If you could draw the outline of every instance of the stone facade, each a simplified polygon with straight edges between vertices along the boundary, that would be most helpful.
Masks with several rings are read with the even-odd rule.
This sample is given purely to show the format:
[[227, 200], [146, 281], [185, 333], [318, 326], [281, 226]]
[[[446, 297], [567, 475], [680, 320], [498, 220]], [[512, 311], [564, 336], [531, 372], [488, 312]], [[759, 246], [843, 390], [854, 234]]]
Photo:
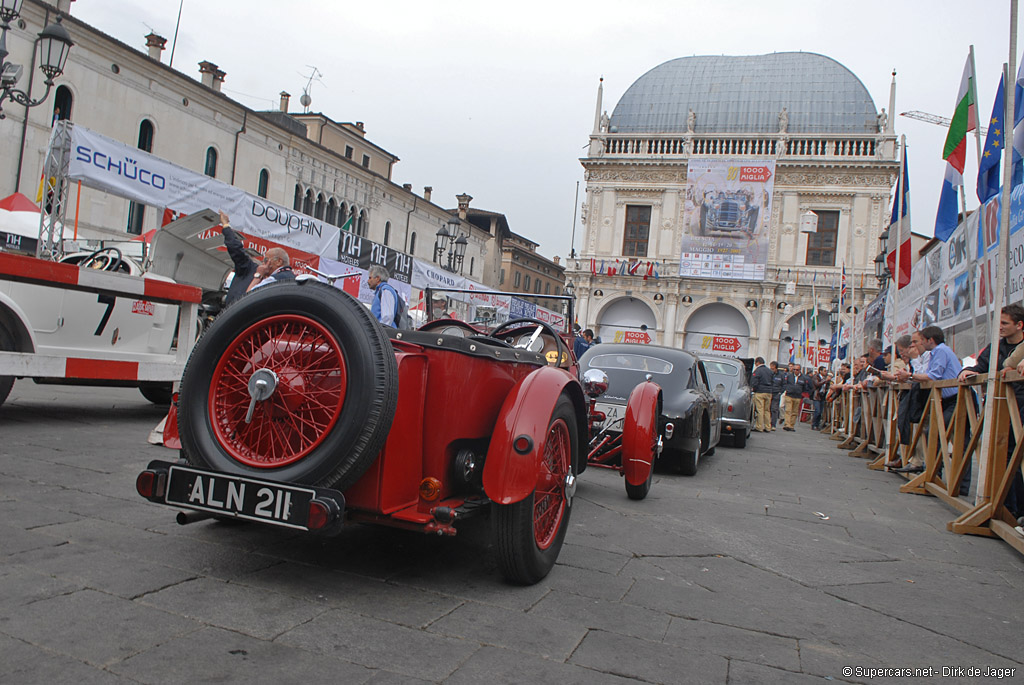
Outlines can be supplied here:
[[[391, 170], [398, 157], [368, 141], [363, 123], [338, 123], [321, 114], [289, 115], [286, 94], [278, 111], [260, 112], [243, 106], [220, 91], [220, 84], [231, 76], [205, 60], [193, 79], [161, 62], [160, 41], [148, 36], [149, 53], [137, 50], [70, 16], [63, 21], [74, 42], [66, 69], [46, 102], [30, 110], [5, 102], [6, 119], [0, 121], [0, 195], [18, 191], [36, 199], [57, 102], [67, 103], [60, 117], [110, 137], [136, 146], [143, 120], [153, 125], [152, 153], [187, 168], [203, 173], [211, 147], [216, 153], [216, 178], [258, 195], [261, 173], [266, 171], [268, 199], [285, 206], [330, 216], [332, 206], [337, 226], [349, 215], [355, 218], [355, 230], [370, 239], [428, 261], [432, 260], [436, 232], [452, 218], [451, 212], [432, 202], [427, 191], [420, 195], [391, 181]], [[124, 240], [134, 237], [128, 232], [129, 201], [96, 190], [71, 188], [69, 207], [78, 207], [78, 233], [81, 241]], [[8, 35], [9, 60], [26, 66], [21, 88], [33, 77], [32, 94], [42, 94], [42, 76], [30, 71], [34, 38], [55, 16], [55, 7], [35, 0], [25, 0], [21, 16]], [[463, 275], [489, 286], [497, 285], [494, 237], [470, 224], [462, 225], [469, 239]], [[161, 215], [159, 208], [145, 208], [140, 233], [159, 227]]]
[[[601, 110], [600, 93], [588, 157], [581, 159], [586, 179], [586, 199], [582, 206], [582, 242], [579, 258], [569, 260], [566, 277], [575, 284], [580, 323], [607, 337], [629, 330], [647, 332], [652, 343], [711, 351], [714, 336], [736, 337], [741, 348], [716, 351], [789, 360], [788, 338], [798, 338], [803, 318], [816, 300], [819, 308], [818, 338], [828, 340], [832, 334], [826, 315], [838, 290], [840, 271], [845, 262], [852, 303], [860, 310], [879, 292], [873, 263], [880, 250], [879, 236], [888, 225], [890, 195], [898, 174], [895, 137], [890, 125], [879, 132], [861, 134], [743, 133], [717, 134], [713, 132], [617, 133]], [[679, 260], [686, 223], [687, 165], [691, 158], [732, 159], [775, 159], [776, 166], [765, 281], [747, 281], [680, 277]], [[833, 266], [807, 266], [808, 234], [799, 230], [800, 216], [808, 211], [838, 211], [837, 247]], [[651, 208], [646, 256], [624, 256], [626, 207], [638, 205]], [[642, 267], [636, 275], [596, 273], [601, 263], [639, 259], [643, 267], [653, 262], [660, 278], [640, 277], [648, 272]]]

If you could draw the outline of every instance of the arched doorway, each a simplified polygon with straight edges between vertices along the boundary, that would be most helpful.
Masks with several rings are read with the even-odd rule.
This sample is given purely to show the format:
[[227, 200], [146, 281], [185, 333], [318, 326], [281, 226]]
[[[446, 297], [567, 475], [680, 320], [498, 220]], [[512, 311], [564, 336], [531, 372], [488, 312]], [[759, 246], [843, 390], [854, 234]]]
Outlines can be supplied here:
[[[830, 346], [832, 335], [832, 327], [828, 320], [828, 312], [819, 307], [816, 323], [811, 310], [807, 310], [795, 313], [785, 320], [779, 332], [779, 342], [775, 359], [781, 363], [795, 362], [804, 366], [820, 366], [829, 364]], [[809, 349], [805, 351], [801, 347], [805, 333]]]
[[751, 356], [749, 343], [750, 333], [749, 323], [742, 313], [732, 306], [724, 303], [713, 303], [702, 306], [691, 314], [686, 322], [683, 349], [687, 351], [709, 354], [730, 355], [741, 357]]
[[595, 335], [601, 338], [601, 342], [633, 342], [649, 344], [655, 342], [656, 328], [656, 318], [652, 310], [641, 300], [631, 297], [624, 297], [611, 303], [601, 312]]

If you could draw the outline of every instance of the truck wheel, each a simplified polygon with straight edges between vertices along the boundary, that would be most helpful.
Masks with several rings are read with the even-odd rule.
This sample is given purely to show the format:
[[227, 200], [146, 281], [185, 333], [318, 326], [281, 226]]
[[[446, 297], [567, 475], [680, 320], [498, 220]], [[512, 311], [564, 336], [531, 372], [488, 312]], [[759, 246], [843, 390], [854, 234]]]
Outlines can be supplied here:
[[144, 398], [154, 404], [162, 406], [170, 405], [173, 392], [171, 383], [154, 383], [150, 384], [139, 386], [140, 392]]
[[566, 533], [571, 512], [572, 487], [569, 476], [574, 476], [576, 459], [578, 453], [576, 416], [571, 400], [563, 394], [551, 417], [541, 459], [536, 489], [525, 500], [507, 505], [495, 505], [495, 529], [497, 541], [497, 560], [502, 573], [508, 582], [524, 585], [534, 584], [546, 576], [555, 563]]
[[196, 345], [185, 369], [179, 394], [179, 425], [184, 453], [192, 464], [230, 473], [344, 490], [354, 484], [376, 458], [388, 435], [397, 402], [397, 363], [391, 346], [381, 327], [360, 302], [336, 288], [310, 281], [270, 284], [248, 294], [219, 316]]
[[[13, 337], [4, 326], [0, 325], [0, 351], [12, 352], [16, 351]], [[5, 402], [11, 391], [15, 380], [13, 376], [0, 376], [0, 407]]]

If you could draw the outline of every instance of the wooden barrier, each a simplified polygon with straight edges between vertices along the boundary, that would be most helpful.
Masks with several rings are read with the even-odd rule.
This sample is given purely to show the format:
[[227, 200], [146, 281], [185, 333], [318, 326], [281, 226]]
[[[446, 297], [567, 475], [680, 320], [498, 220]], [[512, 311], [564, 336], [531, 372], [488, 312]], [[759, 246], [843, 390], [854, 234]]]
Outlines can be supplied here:
[[[897, 409], [901, 392], [911, 392], [911, 385], [879, 383], [867, 390], [844, 390], [842, 398], [833, 402], [832, 438], [842, 437], [838, 447], [852, 450], [849, 456], [872, 457], [868, 469], [883, 470], [888, 462], [906, 465], [919, 446], [923, 444], [924, 470], [917, 474], [904, 474], [909, 480], [900, 487], [900, 492], [938, 497], [961, 514], [946, 525], [953, 533], [998, 536], [1024, 555], [1024, 538], [1014, 530], [1015, 520], [1004, 504], [1014, 474], [1020, 470], [1024, 451], [1024, 430], [1013, 387], [1024, 379], [1014, 371], [1007, 371], [993, 382], [993, 429], [986, 446], [982, 439], [985, 418], [977, 400], [976, 390], [982, 393], [986, 390], [987, 375], [979, 375], [962, 382], [954, 380], [921, 382], [921, 390], [928, 393], [921, 420], [913, 426], [910, 444], [900, 444], [897, 427]], [[979, 465], [974, 503], [959, 493], [961, 480], [976, 458]], [[942, 390], [950, 388], [956, 389], [956, 402], [949, 423], [944, 419]], [[845, 426], [837, 427], [834, 418], [838, 403], [846, 422]], [[1011, 433], [1015, 444], [1012, 454], [1006, 457]], [[854, 404], [861, 406], [861, 416], [854, 422]]]

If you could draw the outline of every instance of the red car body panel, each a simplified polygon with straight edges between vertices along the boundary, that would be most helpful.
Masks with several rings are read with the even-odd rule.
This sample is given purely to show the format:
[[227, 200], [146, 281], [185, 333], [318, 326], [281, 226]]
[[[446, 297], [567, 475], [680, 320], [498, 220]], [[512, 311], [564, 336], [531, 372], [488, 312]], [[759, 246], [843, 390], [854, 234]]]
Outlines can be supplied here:
[[660, 413], [659, 401], [660, 387], [651, 381], [647, 381], [635, 387], [628, 398], [622, 436], [622, 454], [621, 459], [624, 476], [631, 485], [639, 486], [648, 480], [655, 456], [653, 449], [658, 437], [658, 421]]
[[[551, 366], [541, 368], [520, 381], [507, 395], [494, 426], [483, 473], [484, 491], [491, 500], [500, 504], [509, 504], [523, 500], [535, 489], [543, 446], [546, 440], [550, 419], [561, 394], [566, 391], [572, 399], [579, 418], [578, 425], [585, 426], [583, 397], [575, 377], [563, 369]], [[530, 449], [522, 453], [513, 448], [513, 443], [518, 436], [527, 436], [531, 442]], [[579, 444], [585, 444], [585, 436]]]

